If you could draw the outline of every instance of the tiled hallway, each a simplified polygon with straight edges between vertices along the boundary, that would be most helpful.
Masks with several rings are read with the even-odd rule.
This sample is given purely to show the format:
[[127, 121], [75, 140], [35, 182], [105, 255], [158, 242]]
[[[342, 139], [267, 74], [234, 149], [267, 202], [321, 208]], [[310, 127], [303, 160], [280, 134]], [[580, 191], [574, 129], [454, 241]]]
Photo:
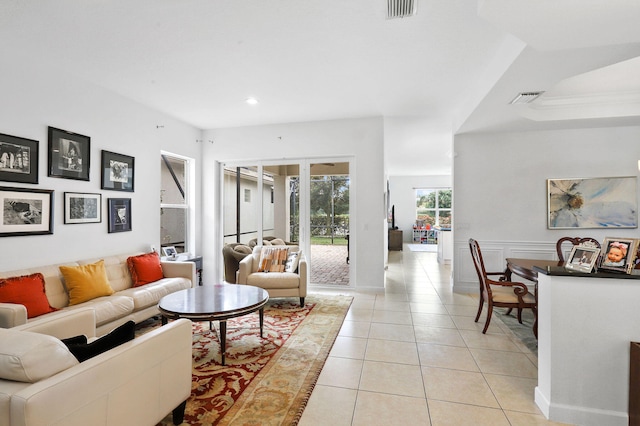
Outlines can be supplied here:
[[478, 306], [475, 296], [452, 294], [450, 287], [450, 267], [438, 265], [435, 253], [405, 251], [389, 252], [389, 266], [384, 294], [375, 294], [334, 290], [334, 294], [352, 294], [354, 300], [338, 338], [325, 365], [300, 422], [302, 426], [333, 425], [367, 425], [418, 425], [451, 426], [552, 425], [542, 415], [534, 402], [534, 388], [537, 382], [536, 357], [494, 316], [487, 335], [481, 333], [484, 317], [477, 324], [473, 321]]

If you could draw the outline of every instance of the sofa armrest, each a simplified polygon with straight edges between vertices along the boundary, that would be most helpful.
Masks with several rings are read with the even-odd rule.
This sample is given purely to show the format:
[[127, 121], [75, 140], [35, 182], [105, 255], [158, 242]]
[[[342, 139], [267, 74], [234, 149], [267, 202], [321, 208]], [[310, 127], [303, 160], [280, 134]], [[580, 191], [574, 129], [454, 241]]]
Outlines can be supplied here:
[[183, 277], [191, 280], [191, 285], [192, 287], [196, 286], [198, 282], [197, 277], [196, 271], [196, 267], [194, 262], [181, 261], [161, 261], [161, 266], [163, 271], [163, 275], [168, 278]]
[[300, 297], [305, 297], [307, 293], [308, 269], [307, 261], [305, 256], [303, 252], [299, 259], [298, 270], [300, 283], [299, 288]]
[[251, 254], [241, 260], [239, 264], [239, 268], [236, 282], [239, 284], [246, 284], [247, 282], [248, 275], [253, 272], [253, 255]]
[[126, 425], [149, 425], [156, 424], [188, 398], [191, 391], [192, 369], [192, 329], [190, 320], [179, 319], [115, 348], [23, 389], [14, 394], [11, 399], [10, 416], [15, 425], [43, 426], [52, 424], [103, 425], [108, 418], [109, 424]]
[[27, 311], [25, 306], [20, 304], [8, 303], [0, 303], [0, 328], [10, 328], [19, 325], [27, 323]]
[[59, 339], [63, 339], [84, 334], [88, 338], [92, 338], [96, 337], [96, 321], [94, 308], [88, 307], [75, 309], [66, 309], [57, 313], [53, 316], [42, 318], [36, 318], [23, 325], [17, 326], [16, 329], [50, 335]]

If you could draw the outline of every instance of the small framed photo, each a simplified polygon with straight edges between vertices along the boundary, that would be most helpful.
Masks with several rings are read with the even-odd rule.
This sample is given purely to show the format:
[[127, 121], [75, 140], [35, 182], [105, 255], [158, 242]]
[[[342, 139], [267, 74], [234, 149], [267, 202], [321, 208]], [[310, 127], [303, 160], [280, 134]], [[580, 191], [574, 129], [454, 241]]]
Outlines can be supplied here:
[[53, 234], [53, 216], [54, 190], [46, 190], [5, 187], [0, 187], [0, 206], [2, 206], [2, 218], [0, 221], [0, 237]]
[[0, 134], [0, 180], [4, 181], [37, 184], [38, 182], [38, 172], [39, 142], [35, 140], [26, 139], [10, 135]]
[[48, 127], [48, 176], [55, 177], [89, 181], [90, 157], [90, 137], [51, 127]]
[[111, 233], [131, 231], [132, 230], [131, 223], [131, 198], [108, 198], [108, 213], [109, 217], [108, 224], [108, 232]]
[[167, 247], [162, 247], [162, 251], [164, 256], [169, 257], [173, 257], [177, 255], [177, 252], [174, 246], [165, 246]]
[[603, 242], [602, 248], [603, 252], [602, 260], [600, 265], [600, 269], [626, 273], [630, 274], [635, 265], [636, 258], [639, 240], [632, 238], [617, 238], [607, 237]]
[[101, 194], [87, 193], [64, 192], [64, 224], [100, 223], [102, 220], [101, 214], [102, 210], [102, 198]]
[[101, 189], [114, 190], [130, 192], [134, 192], [134, 157], [102, 150], [102, 168]]
[[590, 273], [596, 264], [600, 253], [600, 248], [593, 245], [582, 244], [580, 245], [575, 245], [572, 250], [565, 265], [566, 269], [572, 270], [577, 272]]

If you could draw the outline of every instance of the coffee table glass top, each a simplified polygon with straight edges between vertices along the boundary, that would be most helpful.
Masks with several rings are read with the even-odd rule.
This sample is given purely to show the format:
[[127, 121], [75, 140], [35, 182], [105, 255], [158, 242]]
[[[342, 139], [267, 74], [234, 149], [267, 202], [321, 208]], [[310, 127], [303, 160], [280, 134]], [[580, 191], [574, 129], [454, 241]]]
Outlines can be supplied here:
[[214, 285], [204, 285], [176, 292], [163, 297], [158, 305], [163, 314], [175, 314], [181, 317], [200, 317], [204, 319], [223, 317], [229, 318], [255, 311], [266, 303], [268, 299], [268, 294], [264, 289], [252, 286], [233, 284], [218, 284]]

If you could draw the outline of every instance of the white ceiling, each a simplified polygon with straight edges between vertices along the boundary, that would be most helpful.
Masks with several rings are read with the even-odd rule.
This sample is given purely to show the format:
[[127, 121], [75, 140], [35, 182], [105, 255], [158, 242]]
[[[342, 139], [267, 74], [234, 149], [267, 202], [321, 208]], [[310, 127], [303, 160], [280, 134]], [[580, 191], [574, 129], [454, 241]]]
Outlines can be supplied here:
[[[586, 72], [640, 56], [640, 1], [629, 0], [418, 0], [418, 15], [406, 19], [385, 20], [386, 0], [1, 0], [0, 5], [0, 53], [26, 66], [71, 74], [204, 129], [384, 115], [389, 175], [426, 175], [451, 173], [451, 139], [454, 131], [481, 131], [540, 125], [540, 121], [554, 125], [598, 114], [591, 111], [580, 117], [559, 120], [548, 111], [561, 109], [550, 100], [557, 83], [577, 75], [583, 75], [558, 86], [555, 92], [566, 106], [573, 93], [594, 91]], [[547, 90], [547, 105], [538, 104], [538, 115], [526, 109], [506, 105], [518, 91]], [[636, 73], [616, 69], [618, 82], [613, 95], [630, 92], [620, 75], [633, 82], [637, 91], [639, 61], [629, 61]], [[243, 100], [256, 96], [260, 105], [250, 107]], [[629, 121], [640, 115], [626, 111], [625, 120]], [[600, 72], [595, 74], [600, 81], [608, 81]], [[414, 151], [430, 154], [416, 158]]]

